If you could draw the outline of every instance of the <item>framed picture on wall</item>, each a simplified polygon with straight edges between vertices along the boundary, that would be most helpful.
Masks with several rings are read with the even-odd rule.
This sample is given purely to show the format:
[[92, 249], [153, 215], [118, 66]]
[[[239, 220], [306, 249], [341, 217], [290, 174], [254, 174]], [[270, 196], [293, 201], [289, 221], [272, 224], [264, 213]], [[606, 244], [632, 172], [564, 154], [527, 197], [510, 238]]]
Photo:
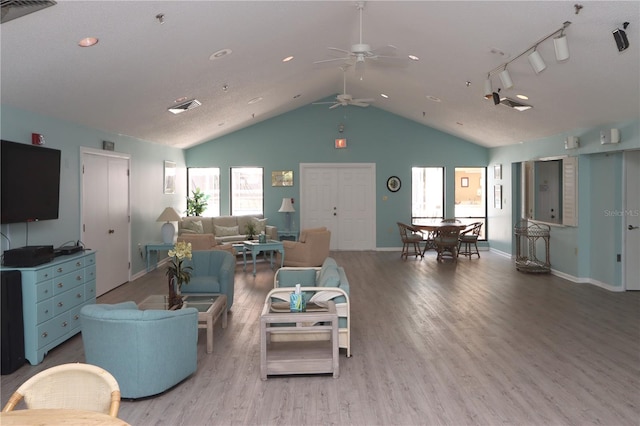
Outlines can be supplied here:
[[164, 161], [164, 194], [175, 194], [176, 167], [176, 163], [171, 161]]
[[469, 187], [469, 178], [467, 177], [461, 177], [461, 187]]
[[502, 185], [498, 184], [494, 185], [494, 207], [497, 209], [502, 209]]
[[289, 170], [290, 171], [283, 170], [279, 171], [272, 171], [272, 186], [275, 187], [293, 186], [293, 171]]
[[500, 164], [496, 164], [494, 167], [494, 179], [499, 180], [503, 179], [502, 178], [502, 165]]

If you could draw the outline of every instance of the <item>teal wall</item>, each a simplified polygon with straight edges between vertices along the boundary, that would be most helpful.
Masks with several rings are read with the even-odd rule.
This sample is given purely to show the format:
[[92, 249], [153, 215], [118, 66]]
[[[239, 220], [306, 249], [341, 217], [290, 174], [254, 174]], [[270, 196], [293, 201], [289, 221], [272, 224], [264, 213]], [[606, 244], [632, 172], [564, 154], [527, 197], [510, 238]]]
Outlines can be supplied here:
[[[411, 217], [411, 166], [444, 166], [446, 170], [446, 182], [454, 182], [454, 166], [484, 167], [487, 163], [488, 149], [373, 107], [363, 108], [348, 107], [331, 110], [323, 106], [309, 105], [187, 150], [185, 163], [190, 167], [219, 167], [221, 178], [221, 214], [229, 214], [229, 168], [235, 166], [264, 166], [265, 216], [278, 227], [284, 226], [284, 216], [277, 212], [283, 197], [299, 198], [299, 163], [376, 163], [377, 248], [401, 247], [401, 243], [396, 225], [397, 221], [409, 222]], [[275, 170], [294, 170], [294, 187], [271, 187], [271, 172]], [[386, 188], [386, 179], [393, 175], [398, 176], [403, 184], [399, 192], [391, 193]], [[447, 191], [445, 212], [448, 217], [453, 215], [453, 185], [446, 185]], [[334, 139], [345, 136], [348, 145], [347, 149], [334, 149]], [[339, 134], [338, 127], [341, 122], [345, 125], [344, 133]], [[299, 224], [299, 210], [294, 219]]]
[[[38, 244], [59, 246], [69, 241], [81, 240], [80, 193], [80, 147], [101, 149], [103, 139], [114, 142], [116, 151], [131, 155], [131, 243], [132, 275], [145, 269], [146, 264], [138, 253], [138, 244], [161, 240], [160, 224], [155, 221], [166, 206], [173, 206], [180, 211], [185, 209], [186, 185], [185, 163], [183, 150], [152, 143], [125, 136], [87, 128], [2, 105], [0, 110], [1, 138], [6, 140], [23, 143], [31, 143], [31, 133], [39, 133], [44, 135], [47, 147], [62, 150], [61, 171], [61, 186], [59, 219], [30, 223], [28, 227], [28, 241], [26, 224], [20, 223], [0, 226], [2, 233], [10, 239], [12, 248]], [[175, 161], [180, 171], [175, 195], [163, 195], [163, 160]], [[8, 240], [2, 237], [1, 247], [4, 251], [9, 248]]]
[[[640, 121], [631, 121], [600, 126], [589, 129], [580, 129], [516, 145], [491, 149], [489, 153], [489, 167], [498, 163], [503, 163], [503, 180], [496, 182], [490, 172], [489, 186], [501, 182], [506, 188], [502, 193], [509, 193], [513, 201], [505, 211], [496, 211], [490, 206], [489, 219], [491, 248], [510, 254], [515, 252], [514, 246], [513, 227], [520, 216], [519, 199], [519, 162], [541, 158], [566, 155], [578, 157], [578, 227], [552, 226], [550, 250], [552, 269], [577, 279], [610, 288], [622, 287], [622, 264], [617, 262], [616, 255], [622, 253], [622, 217], [608, 212], [623, 211], [623, 151], [640, 149]], [[618, 144], [600, 145], [600, 130], [608, 131], [612, 128], [619, 128], [622, 141]], [[580, 137], [580, 148], [568, 151], [564, 149], [564, 138], [570, 135]]]

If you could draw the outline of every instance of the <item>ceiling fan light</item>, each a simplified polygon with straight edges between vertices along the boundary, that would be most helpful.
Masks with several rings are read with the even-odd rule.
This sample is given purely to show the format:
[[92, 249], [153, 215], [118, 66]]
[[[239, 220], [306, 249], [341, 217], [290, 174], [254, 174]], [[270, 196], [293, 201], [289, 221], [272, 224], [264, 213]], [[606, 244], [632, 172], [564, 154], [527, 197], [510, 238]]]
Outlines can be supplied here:
[[536, 74], [538, 74], [543, 71], [546, 67], [546, 65], [543, 59], [537, 50], [534, 50], [528, 57], [529, 62], [533, 69]]
[[493, 94], [491, 79], [489, 78], [487, 78], [484, 83], [484, 97], [487, 99], [491, 99], [492, 97], [492, 92]]
[[506, 68], [501, 72], [498, 74], [503, 85], [503, 88], [508, 89], [512, 87], [513, 87], [513, 83], [509, 73], [507, 69]]
[[569, 59], [569, 52], [568, 43], [566, 35], [562, 35], [559, 37], [554, 38], [554, 44], [556, 57], [557, 61], [563, 61]]

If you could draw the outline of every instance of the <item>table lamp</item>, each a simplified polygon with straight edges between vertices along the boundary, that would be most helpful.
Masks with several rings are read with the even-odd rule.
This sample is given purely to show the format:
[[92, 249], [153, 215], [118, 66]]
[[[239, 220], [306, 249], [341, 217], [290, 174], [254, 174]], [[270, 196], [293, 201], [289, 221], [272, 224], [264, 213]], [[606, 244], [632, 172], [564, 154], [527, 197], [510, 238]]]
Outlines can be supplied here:
[[172, 222], [181, 220], [179, 213], [172, 207], [166, 207], [156, 221], [159, 222], [167, 222], [162, 225], [162, 231], [163, 241], [165, 244], [169, 244], [173, 243], [175, 232], [175, 228]]
[[285, 214], [285, 230], [287, 231], [291, 231], [291, 213], [296, 211], [295, 210], [291, 202], [291, 198], [283, 198], [282, 203], [278, 212], [284, 212]]

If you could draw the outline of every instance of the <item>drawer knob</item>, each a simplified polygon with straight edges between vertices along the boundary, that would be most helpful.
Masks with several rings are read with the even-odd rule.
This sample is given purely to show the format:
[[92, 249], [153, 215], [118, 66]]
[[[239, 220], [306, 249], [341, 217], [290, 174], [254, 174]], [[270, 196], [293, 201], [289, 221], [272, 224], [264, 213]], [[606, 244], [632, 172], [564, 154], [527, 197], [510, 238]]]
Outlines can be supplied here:
[[56, 270], [59, 272], [63, 272], [63, 268], [60, 267]]
[[64, 286], [64, 284], [63, 283], [59, 283], [57, 284], [58, 288], [63, 288]]
[[82, 266], [82, 263], [78, 261], [76, 264], [77, 268], [78, 267]]
[[62, 327], [66, 327], [68, 324], [65, 320], [62, 324]]
[[44, 290], [44, 293], [47, 294], [48, 293], [48, 289]]
[[77, 313], [74, 317], [74, 320], [78, 320], [79, 319], [79, 315]]
[[79, 274], [76, 278], [77, 281], [81, 281], [82, 280], [82, 276], [79, 276]]
[[48, 314], [49, 312], [49, 311], [47, 308], [44, 312], [46, 313], [44, 314]]
[[64, 305], [63, 302], [58, 302], [58, 306], [61, 307]]
[[48, 337], [48, 333], [47, 332], [43, 332], [45, 333], [42, 333], [42, 337], [44, 338]]
[[76, 297], [78, 298], [82, 298], [82, 294], [78, 293], [77, 293]]

